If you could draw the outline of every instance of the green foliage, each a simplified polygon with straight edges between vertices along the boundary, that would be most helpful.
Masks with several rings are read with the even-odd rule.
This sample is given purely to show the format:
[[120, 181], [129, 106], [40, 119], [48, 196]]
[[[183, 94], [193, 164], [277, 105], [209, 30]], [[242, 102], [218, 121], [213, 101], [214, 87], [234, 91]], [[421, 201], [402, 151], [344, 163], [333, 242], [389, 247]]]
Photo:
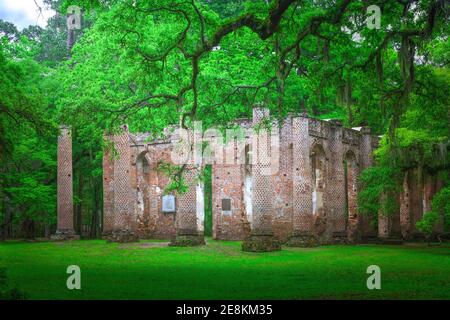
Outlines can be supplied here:
[[396, 200], [396, 195], [398, 195], [399, 189], [398, 178], [399, 180], [399, 172], [396, 168], [376, 166], [375, 167], [371, 167], [363, 171], [358, 178], [361, 186], [361, 190], [358, 194], [358, 209], [361, 214], [367, 215], [373, 217], [373, 221], [376, 222], [376, 218], [379, 212], [386, 215], [393, 214], [398, 208], [398, 204]]
[[439, 221], [439, 214], [436, 212], [430, 211], [432, 212], [429, 212], [425, 213], [421, 220], [419, 220], [416, 224], [417, 229], [426, 235], [429, 236], [432, 234], [435, 226]]
[[450, 185], [441, 189], [434, 197], [432, 203], [432, 211], [426, 213], [420, 221], [418, 221], [416, 225], [418, 229], [428, 235], [429, 235], [433, 232], [434, 228], [439, 222], [441, 217], [443, 217], [444, 225], [444, 231], [449, 233], [450, 229]]
[[[54, 223], [56, 214], [56, 131], [52, 113], [48, 109], [48, 100], [44, 93], [46, 84], [46, 74], [49, 70], [34, 61], [34, 43], [25, 37], [11, 41], [4, 37], [0, 37], [0, 44], [0, 202], [4, 202], [1, 216], [0, 225], [13, 222], [16, 227], [23, 224], [30, 225], [30, 220], [33, 226], [22, 232], [19, 228], [14, 228], [20, 234], [31, 238], [35, 236], [35, 223], [41, 227], [50, 225]], [[6, 209], [13, 213], [11, 217], [6, 217]]]
[[176, 191], [181, 194], [185, 193], [189, 190], [189, 186], [187, 184], [185, 180], [184, 174], [187, 169], [183, 166], [179, 166], [163, 161], [159, 161], [157, 165], [157, 170], [170, 178], [170, 182], [168, 184], [165, 188], [164, 193], [169, 194]]
[[6, 269], [4, 268], [0, 268], [0, 300], [23, 300], [27, 299], [27, 295], [17, 288], [15, 287], [11, 287], [11, 286], [7, 277]]
[[399, 168], [422, 167], [426, 165], [431, 168], [441, 164], [446, 161], [448, 156], [439, 154], [439, 144], [445, 144], [448, 140], [448, 136], [439, 136], [420, 129], [398, 128], [395, 132], [394, 140], [391, 140], [386, 134], [380, 142], [380, 147], [376, 150], [374, 154], [380, 165], [394, 165]]
[[[380, 142], [380, 147], [376, 150], [374, 155], [377, 162], [377, 168], [365, 170], [371, 172], [388, 172], [392, 170], [396, 172], [388, 181], [383, 178], [378, 180], [375, 175], [363, 172], [361, 179], [365, 181], [359, 194], [359, 203], [363, 211], [372, 210], [375, 218], [376, 200], [383, 193], [377, 193], [381, 188], [381, 184], [388, 183], [393, 190], [396, 183], [396, 188], [400, 188], [402, 181], [398, 173], [417, 168], [418, 181], [422, 180], [424, 174], [431, 175], [436, 175], [440, 172], [448, 172], [448, 163], [450, 163], [450, 154], [448, 150], [450, 134], [450, 125], [448, 109], [449, 101], [444, 89], [450, 85], [450, 79], [447, 72], [437, 68], [434, 71], [426, 70], [420, 75], [429, 81], [427, 85], [422, 84], [418, 86], [417, 94], [413, 93], [408, 107], [402, 116], [399, 125], [392, 134], [385, 134]], [[442, 194], [435, 194], [436, 207], [440, 207], [439, 211], [426, 214], [423, 219], [418, 225], [424, 232], [428, 233], [432, 227], [438, 221], [434, 218], [446, 212], [440, 199], [445, 196], [445, 188]], [[387, 195], [388, 202], [393, 202], [394, 198]], [[396, 195], [395, 191], [387, 194]], [[380, 198], [381, 203], [387, 201]], [[393, 209], [396, 206], [387, 205]], [[380, 177], [387, 177], [381, 173]], [[386, 207], [387, 212], [392, 210]]]
[[439, 212], [443, 215], [444, 219], [444, 227], [447, 232], [449, 232], [450, 230], [450, 186], [447, 186], [437, 193], [433, 199], [432, 205], [433, 209], [437, 212]]
[[204, 168], [202, 181], [204, 185], [204, 190], [205, 206], [204, 208], [205, 212], [204, 229], [205, 236], [212, 236], [212, 227], [213, 223], [212, 219], [212, 165], [208, 165]]
[[30, 128], [42, 135], [49, 134], [52, 128], [52, 124], [47, 118], [43, 117], [41, 113], [45, 104], [45, 98], [42, 94], [39, 80], [43, 75], [44, 70], [36, 63], [32, 59], [28, 50], [32, 50], [31, 49], [27, 40], [23, 38], [23, 42], [13, 43], [9, 43], [6, 37], [0, 37], [0, 148], [0, 159], [12, 153], [14, 141], [17, 136], [17, 130], [28, 130]]

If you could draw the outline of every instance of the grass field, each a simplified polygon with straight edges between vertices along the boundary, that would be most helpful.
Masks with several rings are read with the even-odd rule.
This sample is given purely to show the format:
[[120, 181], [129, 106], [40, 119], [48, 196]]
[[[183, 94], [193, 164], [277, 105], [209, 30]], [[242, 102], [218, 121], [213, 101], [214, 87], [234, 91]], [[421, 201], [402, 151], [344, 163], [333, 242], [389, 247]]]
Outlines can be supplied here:
[[[424, 244], [415, 244], [400, 246], [359, 245], [351, 246], [326, 246], [315, 248], [284, 248], [279, 252], [261, 254], [242, 252], [240, 248], [241, 243], [209, 240], [207, 246], [190, 248], [167, 247], [164, 243], [153, 241], [144, 241], [134, 244], [107, 243], [101, 240], [91, 241], [86, 240], [73, 242], [39, 242], [35, 243], [15, 242], [0, 243], [0, 267], [6, 267], [10, 279], [32, 299], [304, 299], [379, 299], [450, 299], [450, 246], [430, 247]], [[67, 290], [66, 285], [66, 268], [70, 265], [78, 265], [81, 269], [81, 290]], [[366, 286], [366, 268], [373, 264], [381, 267], [381, 290], [368, 290]]]

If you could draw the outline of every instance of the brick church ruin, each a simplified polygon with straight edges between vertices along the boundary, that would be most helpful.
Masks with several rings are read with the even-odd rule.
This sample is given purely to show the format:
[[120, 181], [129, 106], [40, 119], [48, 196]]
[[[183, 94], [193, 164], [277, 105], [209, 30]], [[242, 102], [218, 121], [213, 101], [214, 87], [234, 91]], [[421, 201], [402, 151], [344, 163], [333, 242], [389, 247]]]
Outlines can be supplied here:
[[[372, 151], [378, 146], [379, 137], [371, 135], [369, 128], [363, 127], [347, 129], [337, 120], [322, 121], [304, 116], [289, 116], [281, 123], [270, 120], [268, 109], [253, 108], [253, 118], [236, 120], [233, 125], [243, 133], [222, 143], [211, 145], [210, 150], [215, 159], [209, 161], [195, 155], [195, 148], [190, 149], [193, 161], [183, 166], [182, 174], [188, 189], [183, 193], [166, 193], [165, 189], [170, 182], [169, 177], [157, 167], [162, 163], [174, 163], [173, 152], [183, 139], [176, 128], [166, 129], [163, 138], [149, 139], [149, 134], [131, 134], [124, 125], [120, 134], [105, 136], [115, 146], [103, 154], [103, 235], [112, 241], [131, 241], [139, 238], [170, 239], [172, 245], [189, 245], [204, 244], [205, 199], [203, 181], [199, 178], [205, 165], [210, 165], [212, 170], [212, 238], [223, 240], [244, 240], [243, 249], [249, 251], [268, 251], [280, 249], [280, 244], [295, 246], [310, 246], [330, 243], [357, 242], [369, 237], [389, 238], [394, 237], [408, 239], [418, 232], [414, 225], [429, 208], [431, 198], [439, 186], [431, 178], [420, 184], [412, 173], [406, 174], [399, 200], [400, 208], [399, 213], [387, 217], [379, 214], [378, 231], [374, 229], [368, 218], [359, 214], [357, 209], [358, 173], [372, 164]], [[56, 239], [76, 238], [73, 226], [72, 177], [72, 157], [70, 129], [63, 127], [58, 142], [58, 217]], [[198, 137], [203, 142], [222, 140], [215, 133], [209, 134], [207, 130]], [[187, 130], [187, 136], [194, 140], [199, 133]], [[262, 124], [269, 129], [267, 134], [261, 134]]]

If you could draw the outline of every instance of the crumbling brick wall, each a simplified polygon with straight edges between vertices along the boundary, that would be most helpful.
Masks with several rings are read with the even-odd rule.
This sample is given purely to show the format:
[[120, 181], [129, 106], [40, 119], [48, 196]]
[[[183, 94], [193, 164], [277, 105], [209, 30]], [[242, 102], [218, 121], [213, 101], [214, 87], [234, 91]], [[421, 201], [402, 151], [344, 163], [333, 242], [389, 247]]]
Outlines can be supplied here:
[[[363, 233], [364, 223], [357, 213], [356, 206], [356, 176], [361, 169], [370, 165], [373, 142], [369, 132], [362, 130], [343, 129], [341, 123], [334, 121], [323, 121], [306, 117], [287, 117], [280, 125], [270, 120], [268, 111], [264, 109], [255, 109], [253, 120], [242, 120], [235, 122], [245, 131], [264, 120], [272, 122], [270, 135], [259, 139], [278, 139], [279, 144], [276, 170], [270, 176], [260, 175], [255, 176], [255, 171], [265, 169], [247, 161], [249, 148], [252, 157], [264, 156], [264, 152], [253, 154], [254, 145], [258, 143], [257, 137], [247, 133], [243, 142], [237, 139], [229, 141], [213, 151], [223, 153], [222, 159], [212, 164], [212, 182], [213, 238], [228, 240], [243, 240], [257, 225], [283, 242], [287, 241], [293, 234], [309, 233], [318, 236], [323, 243], [331, 242], [336, 233], [345, 234], [350, 231], [350, 238]], [[138, 231], [141, 237], [158, 238], [169, 238], [176, 233], [176, 214], [168, 215], [161, 212], [161, 199], [163, 191], [169, 179], [155, 169], [159, 160], [170, 162], [170, 152], [175, 140], [169, 136], [162, 140], [146, 141], [144, 134], [132, 135], [128, 133], [130, 153], [130, 178], [133, 197], [133, 209]], [[109, 162], [105, 160], [105, 182], [115, 179]], [[105, 208], [111, 207], [110, 199], [114, 193], [114, 182], [107, 185], [110, 191], [105, 198]], [[350, 172], [345, 177], [344, 162], [349, 152], [354, 156], [349, 161]], [[142, 157], [146, 160], [149, 172], [145, 174], [141, 173], [143, 165], [139, 162]], [[246, 199], [246, 185], [251, 179], [252, 197]], [[225, 163], [227, 157], [235, 160], [233, 164]], [[177, 202], [184, 196], [177, 194]], [[350, 203], [352, 215], [348, 217]], [[265, 212], [255, 212], [255, 207]], [[196, 222], [189, 218], [191, 225]], [[179, 221], [184, 221], [182, 217], [178, 217]]]
[[[213, 239], [241, 240], [248, 236], [251, 230], [272, 234], [284, 243], [293, 236], [309, 234], [319, 238], [322, 243], [335, 241], [337, 236], [345, 236], [354, 241], [370, 236], [392, 237], [395, 233], [407, 239], [414, 238], [418, 233], [415, 223], [430, 209], [432, 195], [440, 189], [440, 183], [435, 177], [427, 175], [420, 176], [416, 169], [405, 173], [402, 191], [399, 196], [399, 213], [387, 219], [380, 217], [378, 230], [374, 229], [367, 218], [358, 214], [356, 198], [359, 187], [357, 177], [362, 170], [373, 164], [372, 152], [377, 146], [379, 138], [371, 135], [368, 128], [345, 129], [338, 121], [324, 121], [301, 116], [288, 116], [280, 124], [269, 117], [268, 110], [254, 108], [254, 119], [242, 119], [234, 123], [245, 132], [242, 139], [231, 139], [213, 151], [223, 153], [222, 161], [212, 162], [212, 191]], [[169, 239], [182, 232], [203, 233], [202, 193], [202, 189], [196, 178], [205, 162], [189, 166], [187, 172], [197, 172], [186, 176], [190, 186], [186, 194], [175, 194], [176, 212], [166, 213], [162, 211], [162, 197], [170, 179], [158, 169], [161, 162], [173, 163], [172, 153], [180, 137], [177, 133], [166, 131], [164, 138], [150, 139], [148, 134], [131, 134], [125, 125], [120, 134], [105, 136], [105, 140], [111, 142], [114, 147], [105, 149], [103, 161], [103, 188], [104, 196], [103, 231], [105, 235], [117, 230], [131, 230], [143, 238]], [[70, 131], [64, 128], [58, 142], [58, 229], [73, 229], [72, 189], [71, 184], [71, 144]], [[255, 157], [267, 157], [264, 150], [257, 151], [256, 147], [263, 139], [279, 142], [278, 148], [270, 147], [269, 165], [254, 162]], [[270, 125], [270, 134], [263, 136], [249, 130], [265, 121]], [[265, 175], [260, 172], [275, 164], [276, 169]], [[224, 163], [228, 156], [232, 163]]]
[[[408, 169], [404, 174], [402, 189], [399, 195], [399, 205], [398, 220], [397, 218], [397, 214], [392, 217], [399, 226], [401, 234], [404, 239], [411, 240], [423, 238], [423, 236], [416, 227], [416, 223], [421, 220], [424, 214], [431, 210], [431, 201], [434, 194], [440, 190], [442, 186], [442, 182], [436, 175], [432, 175], [426, 172], [420, 172], [416, 169]], [[442, 221], [435, 227], [435, 232], [443, 232], [443, 225]], [[390, 230], [388, 231], [392, 233], [394, 231]]]

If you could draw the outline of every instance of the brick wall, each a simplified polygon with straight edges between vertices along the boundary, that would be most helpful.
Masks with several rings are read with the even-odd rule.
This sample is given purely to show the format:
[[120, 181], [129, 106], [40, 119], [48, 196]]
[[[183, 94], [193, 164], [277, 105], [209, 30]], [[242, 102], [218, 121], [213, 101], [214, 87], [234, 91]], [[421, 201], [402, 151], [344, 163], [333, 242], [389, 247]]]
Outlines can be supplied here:
[[[335, 234], [340, 233], [352, 238], [377, 234], [366, 218], [358, 215], [356, 198], [358, 189], [357, 174], [372, 164], [372, 150], [377, 146], [378, 138], [372, 136], [367, 128], [345, 129], [339, 122], [318, 120], [300, 116], [289, 116], [280, 124], [271, 120], [271, 133], [267, 135], [246, 133], [244, 141], [234, 140], [227, 141], [226, 145], [215, 148], [214, 152], [224, 152], [223, 160], [212, 164], [212, 184], [213, 238], [228, 240], [242, 240], [248, 235], [251, 229], [262, 234], [271, 234], [283, 241], [296, 234], [313, 234], [320, 237], [322, 242], [332, 241]], [[158, 161], [172, 162], [171, 153], [179, 137], [167, 131], [164, 139], [147, 141], [144, 134], [131, 135], [125, 130], [123, 134], [108, 138], [114, 141], [119, 156], [113, 159], [105, 152], [103, 165], [104, 173], [104, 232], [117, 228], [130, 228], [137, 231], [141, 237], [169, 239], [179, 232], [202, 232], [203, 214], [198, 202], [200, 189], [197, 185], [196, 175], [203, 164], [189, 166], [185, 174], [190, 187], [188, 193], [176, 195], [177, 212], [172, 214], [163, 213], [161, 203], [164, 190], [170, 180], [157, 169]], [[380, 236], [402, 231], [403, 237], [408, 237], [415, 233], [415, 222], [422, 217], [424, 209], [429, 208], [431, 196], [437, 191], [436, 182], [430, 178], [421, 184], [417, 182], [417, 174], [413, 172], [405, 176], [403, 192], [400, 197], [400, 212], [392, 221], [380, 220]], [[243, 120], [235, 122], [244, 129], [257, 125], [269, 116], [267, 110], [255, 107], [253, 120]], [[269, 143], [273, 140], [279, 142], [279, 147], [272, 150]], [[262, 143], [269, 146], [268, 150], [255, 150]], [[249, 154], [254, 162], [247, 163], [241, 161]], [[229, 158], [235, 160], [234, 164], [226, 163], [225, 149]], [[344, 159], [348, 165], [345, 173]]]
[[136, 213], [138, 235], [142, 238], [169, 239], [175, 235], [175, 213], [166, 213], [162, 211], [162, 198], [165, 189], [169, 182], [169, 178], [158, 169], [158, 162], [162, 161], [166, 162], [170, 162], [171, 143], [167, 142], [160, 142], [153, 144], [149, 144], [145, 142], [145, 138], [140, 138], [132, 145], [131, 166], [131, 175], [134, 198], [134, 206]]

